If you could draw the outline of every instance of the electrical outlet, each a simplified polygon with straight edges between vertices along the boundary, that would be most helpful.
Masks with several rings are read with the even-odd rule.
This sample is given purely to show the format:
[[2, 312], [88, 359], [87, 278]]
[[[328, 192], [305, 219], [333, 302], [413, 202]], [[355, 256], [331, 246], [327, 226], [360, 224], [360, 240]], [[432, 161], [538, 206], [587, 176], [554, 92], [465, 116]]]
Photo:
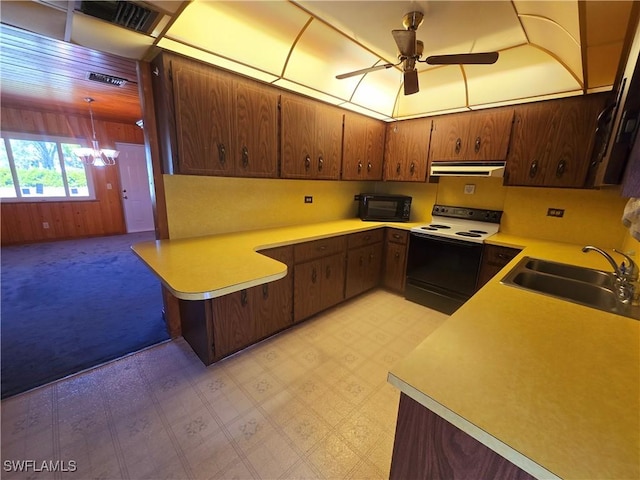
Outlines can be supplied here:
[[474, 184], [465, 184], [464, 189], [464, 193], [467, 194], [474, 194], [476, 185]]
[[552, 208], [548, 208], [547, 212], [547, 216], [562, 218], [564, 214], [564, 209]]
[[49, 229], [50, 227], [48, 222], [43, 222], [42, 225], [44, 229]]
[[313, 203], [313, 197], [311, 196], [305, 196], [304, 199], [304, 203]]

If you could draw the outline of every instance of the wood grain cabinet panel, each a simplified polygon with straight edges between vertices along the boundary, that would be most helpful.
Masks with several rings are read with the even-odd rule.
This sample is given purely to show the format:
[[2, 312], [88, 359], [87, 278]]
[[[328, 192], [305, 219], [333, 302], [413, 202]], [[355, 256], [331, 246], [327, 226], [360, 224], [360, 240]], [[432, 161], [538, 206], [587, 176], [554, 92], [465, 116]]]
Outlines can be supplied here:
[[393, 480], [408, 479], [420, 480], [435, 479], [490, 479], [513, 480], [534, 480], [534, 477], [423, 406], [405, 394], [401, 393], [389, 479]]
[[251, 302], [251, 293], [248, 288], [211, 300], [213, 307], [213, 330], [214, 358], [219, 359], [224, 357], [253, 343], [257, 337], [257, 323], [253, 311], [253, 306]]
[[278, 112], [279, 94], [273, 89], [239, 81], [235, 81], [235, 143], [234, 147], [235, 155], [235, 174], [239, 176], [258, 177], [270, 177], [274, 178], [278, 176]]
[[214, 69], [194, 63], [174, 62], [172, 74], [173, 86], [179, 173], [202, 175], [232, 175], [234, 171], [233, 152], [231, 142], [232, 82], [230, 76], [214, 73]]
[[346, 275], [345, 292], [345, 298], [350, 298], [379, 285], [382, 268], [382, 260], [384, 229], [380, 229], [372, 230], [348, 235], [347, 244], [348, 245]]
[[603, 110], [608, 97], [606, 93], [589, 95], [516, 106], [513, 133], [505, 174], [505, 185], [514, 186], [535, 186], [577, 188], [584, 188], [591, 164], [591, 155], [595, 139], [598, 115]]
[[283, 96], [281, 102], [281, 120], [282, 124], [281, 139], [281, 153], [282, 157], [281, 174], [282, 178], [340, 179], [342, 155], [342, 135], [343, 113], [340, 109], [309, 100], [296, 98], [289, 96]]
[[427, 178], [428, 155], [431, 132], [431, 119], [427, 118], [414, 119], [388, 123], [386, 127], [383, 179], [389, 181], [400, 181], [425, 182]]
[[344, 119], [344, 140], [343, 147], [342, 180], [382, 180], [382, 170], [384, 155], [384, 142], [386, 127], [384, 122], [347, 112]]
[[256, 339], [262, 339], [288, 327], [292, 325], [293, 317], [293, 246], [286, 246], [260, 251], [260, 253], [277, 260], [287, 265], [288, 271], [285, 278], [251, 288], [252, 296], [251, 300], [256, 321]]
[[477, 289], [479, 289], [487, 283], [492, 278], [517, 255], [521, 251], [520, 249], [493, 245], [489, 244], [484, 244], [483, 249], [481, 264], [477, 282]]
[[430, 161], [474, 161], [505, 160], [507, 155], [514, 112], [512, 108], [498, 108], [485, 111], [445, 115], [433, 118], [433, 123], [429, 156]]
[[389, 289], [398, 292], [403, 292], [405, 283], [406, 271], [406, 265], [408, 249], [407, 247], [408, 243], [409, 232], [405, 230], [386, 228], [384, 250], [382, 284]]

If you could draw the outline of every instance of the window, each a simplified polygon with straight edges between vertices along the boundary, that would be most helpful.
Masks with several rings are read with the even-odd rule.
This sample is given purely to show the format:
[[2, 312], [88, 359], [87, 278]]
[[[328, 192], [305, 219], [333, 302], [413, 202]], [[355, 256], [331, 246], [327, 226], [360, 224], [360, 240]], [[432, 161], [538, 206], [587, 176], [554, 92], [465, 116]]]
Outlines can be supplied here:
[[22, 134], [14, 134], [2, 133], [0, 145], [0, 199], [11, 201], [34, 201], [87, 200], [95, 199], [91, 171], [73, 154], [74, 150], [82, 146], [74, 139], [44, 137]]

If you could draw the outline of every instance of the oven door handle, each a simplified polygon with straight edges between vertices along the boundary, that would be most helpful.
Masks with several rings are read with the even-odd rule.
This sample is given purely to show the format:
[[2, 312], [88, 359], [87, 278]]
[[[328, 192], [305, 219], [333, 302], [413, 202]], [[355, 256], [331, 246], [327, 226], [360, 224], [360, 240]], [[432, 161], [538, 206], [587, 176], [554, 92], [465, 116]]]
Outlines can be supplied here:
[[416, 232], [411, 232], [411, 235], [415, 236], [418, 238], [423, 238], [443, 243], [461, 246], [472, 247], [482, 246], [482, 243], [478, 242], [469, 241], [449, 238], [443, 237], [427, 234]]

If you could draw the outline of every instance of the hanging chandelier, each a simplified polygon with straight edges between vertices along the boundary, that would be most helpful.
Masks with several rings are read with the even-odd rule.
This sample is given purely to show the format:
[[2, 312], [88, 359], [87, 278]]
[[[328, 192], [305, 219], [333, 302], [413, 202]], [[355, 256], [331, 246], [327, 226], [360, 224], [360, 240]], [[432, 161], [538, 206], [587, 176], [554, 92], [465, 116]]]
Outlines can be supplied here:
[[100, 149], [98, 141], [97, 141], [91, 104], [95, 100], [87, 96], [84, 100], [89, 104], [89, 110], [93, 137], [92, 140], [92, 148], [85, 147], [74, 150], [74, 155], [81, 159], [86, 165], [105, 166], [115, 165], [115, 159], [119, 156], [119, 151], [112, 149]]

